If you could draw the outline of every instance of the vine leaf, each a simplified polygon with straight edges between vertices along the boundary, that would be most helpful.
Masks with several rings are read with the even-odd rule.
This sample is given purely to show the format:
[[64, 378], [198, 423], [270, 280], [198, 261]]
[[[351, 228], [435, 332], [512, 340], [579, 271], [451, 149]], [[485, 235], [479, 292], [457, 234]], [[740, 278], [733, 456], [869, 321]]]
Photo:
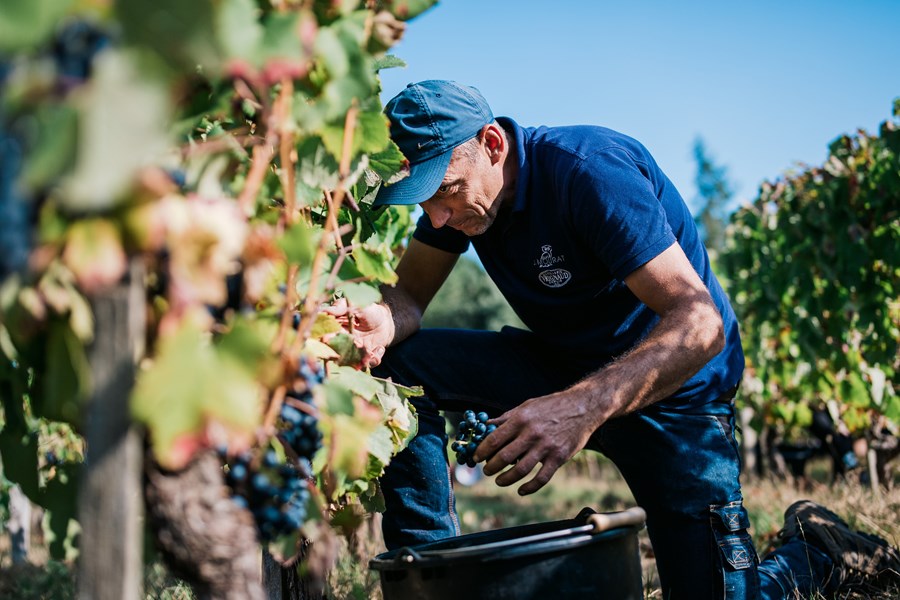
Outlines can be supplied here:
[[[152, 432], [152, 443], [155, 456], [164, 468], [181, 469], [199, 449], [226, 441], [245, 445], [261, 421], [260, 389], [255, 380], [253, 372], [231, 356], [231, 352], [223, 352], [207, 342], [199, 330], [186, 326], [160, 343], [155, 362], [138, 376], [132, 400], [132, 411], [135, 419], [147, 425]], [[226, 431], [227, 440], [212, 439], [217, 431]]]
[[398, 18], [402, 20], [408, 20], [416, 17], [436, 4], [438, 0], [382, 0], [382, 4], [393, 14]]
[[13, 52], [40, 44], [45, 38], [49, 36], [70, 7], [72, 0], [30, 0], [26, 2], [3, 2], [0, 6], [0, 52]]
[[169, 112], [169, 102], [164, 88], [143, 76], [135, 60], [123, 52], [107, 51], [97, 57], [94, 74], [79, 105], [78, 134], [78, 153], [73, 170], [62, 182], [64, 205], [70, 209], [80, 211], [97, 211], [111, 208], [119, 203], [132, 185], [138, 170], [151, 160], [162, 154], [170, 145], [165, 125]]
[[74, 275], [81, 289], [89, 294], [113, 285], [121, 279], [127, 268], [127, 259], [119, 230], [110, 220], [96, 218], [77, 221], [68, 230], [65, 250], [62, 256], [64, 262]]
[[309, 265], [313, 260], [321, 233], [321, 229], [314, 229], [301, 221], [292, 226], [278, 241], [278, 245], [285, 254], [290, 264]]

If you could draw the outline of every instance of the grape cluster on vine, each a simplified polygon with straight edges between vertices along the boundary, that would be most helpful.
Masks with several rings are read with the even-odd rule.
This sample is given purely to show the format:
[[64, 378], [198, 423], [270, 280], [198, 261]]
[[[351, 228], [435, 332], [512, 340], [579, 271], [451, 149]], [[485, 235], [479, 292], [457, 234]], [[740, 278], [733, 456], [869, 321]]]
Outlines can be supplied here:
[[266, 451], [261, 461], [254, 461], [250, 452], [228, 460], [226, 481], [233, 491], [233, 500], [240, 506], [249, 510], [254, 517], [262, 540], [269, 541], [298, 530], [304, 523], [308, 515], [308, 505], [311, 498], [310, 485], [312, 473], [311, 461], [322, 445], [322, 435], [313, 401], [312, 390], [324, 380], [325, 374], [320, 364], [314, 368], [306, 361], [302, 360], [297, 374], [304, 384], [302, 391], [289, 391], [282, 405], [278, 425], [278, 437], [294, 455], [291, 460], [282, 458], [271, 448]]
[[474, 455], [480, 442], [488, 435], [496, 429], [496, 425], [488, 424], [489, 416], [484, 412], [477, 413], [468, 409], [463, 415], [463, 420], [459, 423], [456, 438], [451, 447], [456, 454], [458, 464], [475, 467]]
[[300, 461], [309, 463], [322, 445], [322, 435], [313, 401], [312, 390], [323, 382], [325, 376], [324, 369], [319, 365], [314, 369], [306, 360], [301, 360], [298, 370], [298, 374], [305, 384], [302, 391], [289, 390], [281, 409], [280, 417], [279, 436], [296, 454]]
[[254, 518], [262, 540], [269, 541], [298, 530], [305, 523], [308, 513], [308, 506], [311, 496], [309, 485], [309, 474], [303, 466], [297, 466], [281, 460], [274, 450], [270, 449], [264, 454], [261, 464], [255, 467], [251, 455], [247, 452], [228, 461], [226, 481], [233, 492], [232, 500], [240, 506], [250, 511]]

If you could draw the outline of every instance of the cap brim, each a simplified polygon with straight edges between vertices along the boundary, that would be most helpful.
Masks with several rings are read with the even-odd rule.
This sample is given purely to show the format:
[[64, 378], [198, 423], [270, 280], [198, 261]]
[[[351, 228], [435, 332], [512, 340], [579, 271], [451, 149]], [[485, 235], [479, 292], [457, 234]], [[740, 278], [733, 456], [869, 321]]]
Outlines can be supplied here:
[[379, 206], [391, 204], [398, 205], [408, 205], [417, 204], [429, 199], [438, 189], [445, 175], [452, 157], [453, 148], [424, 162], [410, 165], [410, 174], [406, 177], [393, 184], [382, 186], [373, 202], [373, 206]]

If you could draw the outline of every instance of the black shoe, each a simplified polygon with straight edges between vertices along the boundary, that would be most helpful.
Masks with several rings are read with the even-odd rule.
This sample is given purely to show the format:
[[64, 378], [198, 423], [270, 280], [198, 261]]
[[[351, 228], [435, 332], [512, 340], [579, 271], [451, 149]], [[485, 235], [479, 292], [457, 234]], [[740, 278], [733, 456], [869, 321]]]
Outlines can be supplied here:
[[785, 524], [778, 536], [785, 540], [798, 537], [820, 550], [832, 559], [834, 566], [832, 576], [837, 578], [836, 584], [839, 591], [863, 590], [867, 591], [888, 590], [900, 590], [900, 554], [884, 540], [877, 536], [852, 530], [845, 521], [823, 506], [807, 500], [802, 500], [791, 505], [785, 512]]

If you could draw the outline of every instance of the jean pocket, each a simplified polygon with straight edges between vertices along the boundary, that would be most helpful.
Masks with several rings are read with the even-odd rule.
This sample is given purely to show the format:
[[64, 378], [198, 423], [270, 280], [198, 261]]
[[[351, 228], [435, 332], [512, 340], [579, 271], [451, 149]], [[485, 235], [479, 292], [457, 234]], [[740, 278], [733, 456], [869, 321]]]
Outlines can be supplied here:
[[728, 600], [757, 598], [759, 586], [757, 567], [758, 559], [751, 537], [747, 531], [750, 520], [740, 501], [723, 505], [710, 507], [712, 529], [716, 544], [719, 550], [719, 561], [722, 586], [722, 597]]

